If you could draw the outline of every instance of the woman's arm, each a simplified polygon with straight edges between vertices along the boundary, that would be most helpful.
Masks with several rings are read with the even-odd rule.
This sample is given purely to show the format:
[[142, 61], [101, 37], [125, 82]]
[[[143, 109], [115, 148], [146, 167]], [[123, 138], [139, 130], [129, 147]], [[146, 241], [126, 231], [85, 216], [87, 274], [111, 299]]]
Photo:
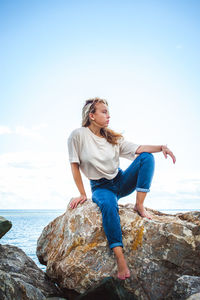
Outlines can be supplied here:
[[170, 156], [171, 156], [174, 164], [176, 161], [176, 159], [174, 155], [170, 149], [165, 145], [142, 145], [138, 147], [136, 151], [136, 154], [141, 154], [143, 152], [153, 153], [160, 152], [162, 151], [165, 157], [166, 159], [168, 154]]
[[79, 164], [77, 163], [70, 163], [71, 165], [72, 174], [77, 187], [80, 193], [80, 196], [72, 199], [71, 204], [70, 202], [70, 207], [72, 208], [76, 208], [79, 203], [82, 203], [86, 201], [87, 199], [86, 193], [84, 187], [81, 175], [79, 168]]

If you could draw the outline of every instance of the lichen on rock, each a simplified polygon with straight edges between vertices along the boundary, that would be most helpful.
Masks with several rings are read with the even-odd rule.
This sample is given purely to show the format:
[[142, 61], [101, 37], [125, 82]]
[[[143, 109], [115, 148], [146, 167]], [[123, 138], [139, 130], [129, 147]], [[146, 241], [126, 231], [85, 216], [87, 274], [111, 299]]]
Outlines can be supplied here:
[[[140, 217], [134, 210], [133, 204], [119, 205], [119, 211], [123, 236], [124, 252], [131, 274], [130, 278], [121, 283], [136, 299], [170, 299], [173, 291], [176, 280], [183, 275], [200, 276], [200, 233], [198, 220], [200, 219], [200, 212], [192, 212], [185, 214], [169, 215], [153, 210], [149, 210], [154, 219], [151, 220]], [[58, 283], [60, 287], [74, 290], [79, 293], [84, 293], [95, 285], [100, 284], [102, 280], [110, 276], [115, 278], [117, 272], [116, 261], [113, 252], [109, 249], [102, 225], [102, 218], [101, 213], [97, 205], [88, 199], [84, 204], [80, 205], [75, 209], [68, 207], [65, 213], [46, 226], [38, 240], [37, 249], [37, 255], [41, 263], [47, 264], [47, 275]]]

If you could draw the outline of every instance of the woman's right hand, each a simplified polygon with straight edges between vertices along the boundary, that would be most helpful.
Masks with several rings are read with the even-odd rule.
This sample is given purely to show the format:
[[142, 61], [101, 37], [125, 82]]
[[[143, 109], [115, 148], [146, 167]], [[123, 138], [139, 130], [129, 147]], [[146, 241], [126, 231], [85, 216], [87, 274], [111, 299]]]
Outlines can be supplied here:
[[81, 204], [85, 202], [87, 200], [87, 196], [85, 195], [80, 195], [79, 197], [73, 198], [72, 199], [70, 203], [70, 207], [73, 209], [77, 207], [80, 202]]

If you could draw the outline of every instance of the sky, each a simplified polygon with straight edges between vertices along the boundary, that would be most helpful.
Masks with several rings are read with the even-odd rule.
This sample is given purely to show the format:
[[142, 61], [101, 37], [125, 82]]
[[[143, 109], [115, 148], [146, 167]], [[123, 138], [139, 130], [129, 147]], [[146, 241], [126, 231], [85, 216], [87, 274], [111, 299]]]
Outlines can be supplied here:
[[[97, 96], [108, 100], [110, 115], [109, 128], [122, 133], [126, 140], [141, 144], [158, 145], [167, 144], [178, 160], [175, 165], [169, 156], [166, 160], [162, 153], [154, 153], [156, 166], [151, 189], [145, 201], [145, 206], [155, 209], [200, 209], [200, 187], [200, 134], [200, 93], [199, 89], [200, 75], [200, 2], [192, 0], [167, 0], [98, 1], [76, 0], [40, 1], [0, 0], [0, 184], [0, 209], [65, 209], [71, 198], [80, 195], [74, 183], [68, 158], [67, 139], [73, 129], [81, 127], [81, 111], [86, 99]], [[135, 202], [135, 192], [127, 197], [119, 199], [121, 204]], [[89, 180], [82, 174], [84, 184], [88, 198], [91, 198]], [[120, 158], [120, 166], [123, 170], [131, 164], [130, 160]]]

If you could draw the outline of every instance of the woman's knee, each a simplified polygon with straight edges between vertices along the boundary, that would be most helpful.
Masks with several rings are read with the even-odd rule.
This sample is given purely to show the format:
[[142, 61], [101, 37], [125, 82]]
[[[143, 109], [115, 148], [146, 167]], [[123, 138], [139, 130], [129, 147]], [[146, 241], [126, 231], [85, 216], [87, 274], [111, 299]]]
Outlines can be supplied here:
[[149, 160], [153, 162], [154, 163], [155, 163], [155, 159], [153, 154], [148, 152], [144, 152], [140, 154], [141, 158], [144, 158], [145, 160]]
[[118, 209], [117, 199], [115, 195], [110, 191], [108, 190], [104, 191], [101, 189], [102, 190], [97, 190], [93, 193], [92, 198], [93, 202], [94, 202], [100, 207], [101, 211], [110, 211], [114, 209]]

